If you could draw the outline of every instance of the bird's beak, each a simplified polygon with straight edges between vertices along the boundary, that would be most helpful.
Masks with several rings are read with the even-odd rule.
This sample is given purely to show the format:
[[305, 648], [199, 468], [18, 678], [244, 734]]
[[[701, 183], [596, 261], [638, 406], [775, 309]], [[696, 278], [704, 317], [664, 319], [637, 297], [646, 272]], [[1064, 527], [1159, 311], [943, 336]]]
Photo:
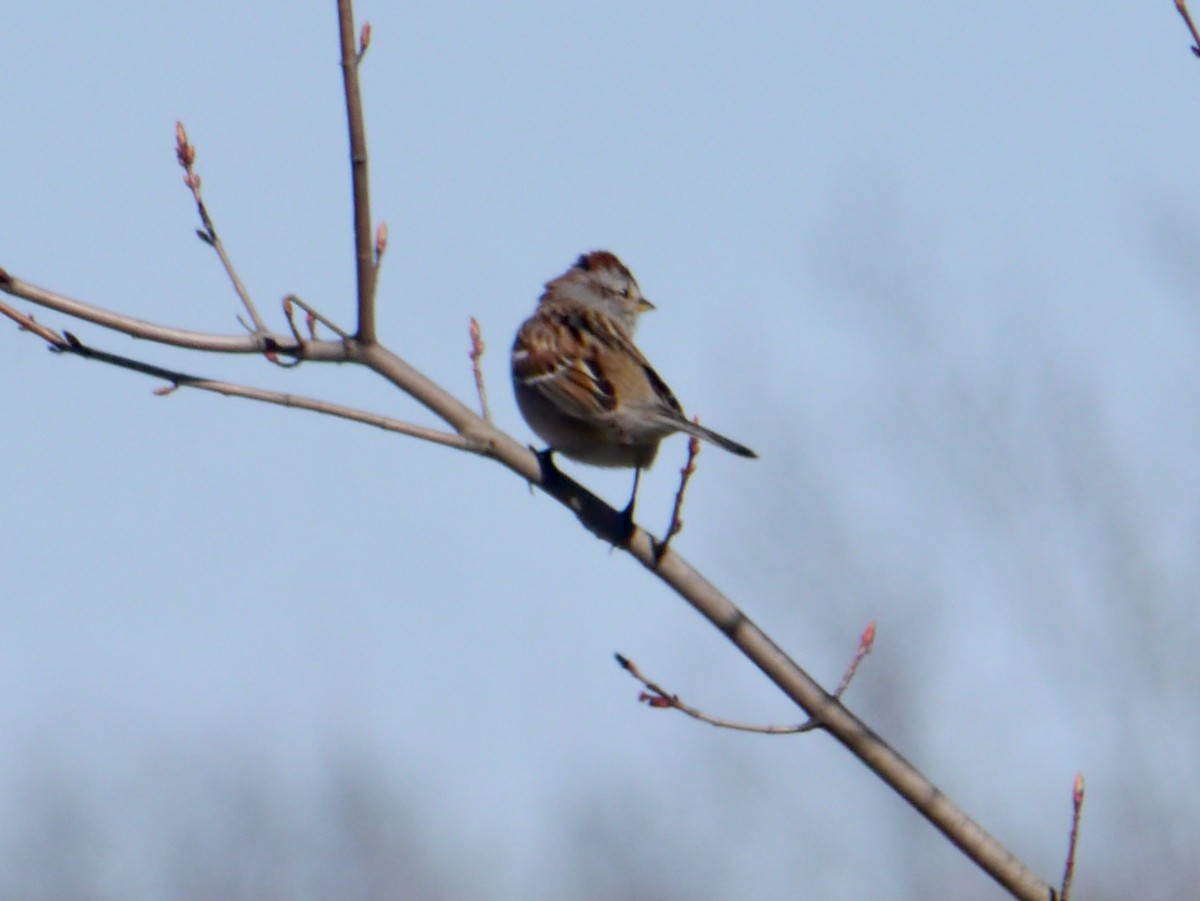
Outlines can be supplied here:
[[641, 298], [638, 303], [637, 310], [640, 313], [655, 310], [656, 308], [654, 304], [644, 298]]

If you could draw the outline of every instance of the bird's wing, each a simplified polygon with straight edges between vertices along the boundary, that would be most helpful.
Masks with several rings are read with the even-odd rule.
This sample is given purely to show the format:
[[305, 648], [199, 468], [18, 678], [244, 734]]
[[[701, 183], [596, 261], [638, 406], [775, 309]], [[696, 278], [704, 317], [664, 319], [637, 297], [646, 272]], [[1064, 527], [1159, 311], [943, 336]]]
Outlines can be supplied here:
[[683, 418], [682, 408], [670, 389], [645, 358], [618, 323], [596, 311], [565, 307], [544, 307], [522, 326], [513, 345], [513, 378], [539, 390], [566, 414], [580, 418], [591, 419], [622, 411], [656, 412], [668, 420]]
[[567, 415], [582, 419], [594, 419], [614, 410], [618, 404], [617, 392], [598, 359], [597, 347], [590, 341], [585, 341], [574, 315], [568, 312], [543, 311], [525, 322], [519, 331], [513, 346], [512, 369], [514, 379], [531, 388], [535, 388]]

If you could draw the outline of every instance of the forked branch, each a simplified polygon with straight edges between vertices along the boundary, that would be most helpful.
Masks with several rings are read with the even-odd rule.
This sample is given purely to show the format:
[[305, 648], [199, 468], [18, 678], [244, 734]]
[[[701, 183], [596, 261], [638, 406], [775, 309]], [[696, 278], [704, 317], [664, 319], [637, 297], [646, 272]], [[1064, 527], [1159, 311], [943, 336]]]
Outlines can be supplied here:
[[180, 388], [189, 388], [286, 407], [305, 410], [348, 420], [465, 451], [479, 451], [471, 442], [459, 435], [429, 428], [382, 415], [312, 398], [192, 375], [97, 349], [86, 345], [70, 332], [58, 333], [5, 303], [0, 302], [0, 314], [17, 323], [20, 328], [40, 336], [54, 352], [74, 355], [163, 380], [169, 385], [154, 390], [155, 395], [165, 396]]
[[[630, 532], [622, 514], [562, 473], [545, 483], [536, 455], [377, 341], [374, 297], [387, 232], [371, 233], [366, 144], [358, 71], [371, 37], [365, 26], [356, 44], [350, 0], [338, 0], [339, 34], [348, 123], [357, 271], [357, 326], [351, 337], [293, 298], [292, 303], [310, 314], [307, 338], [289, 318], [288, 334], [272, 333], [259, 318], [243, 289], [237, 292], [251, 320], [249, 334], [219, 335], [189, 331], [135, 319], [43, 289], [0, 271], [0, 291], [94, 324], [158, 343], [222, 353], [261, 353], [277, 360], [355, 363], [369, 368], [428, 409], [450, 429], [449, 433], [420, 434], [422, 427], [404, 424], [391, 430], [489, 456], [564, 505], [589, 530], [609, 544], [617, 544], [712, 623], [819, 726], [847, 748], [1016, 898], [1040, 901], [1056, 897], [1053, 890], [948, 799], [932, 783], [798, 666], [750, 619], [670, 547], [636, 527]], [[381, 418], [320, 402], [189, 376], [97, 350], [17, 313], [17, 321], [63, 351], [151, 375], [177, 385], [296, 406], [385, 427]], [[214, 246], [231, 276], [237, 282], [199, 196], [199, 181], [189, 185], [195, 192], [207, 241]], [[339, 340], [317, 340], [315, 323], [328, 325]], [[184, 153], [188, 171], [195, 154]], [[191, 147], [184, 134], [177, 146]]]
[[[637, 699], [653, 708], [677, 710], [699, 721], [721, 728], [753, 733], [775, 735], [789, 735], [810, 732], [823, 726], [819, 720], [812, 718], [801, 724], [753, 724], [716, 716], [683, 702], [679, 695], [669, 692], [657, 683], [647, 678], [631, 660], [620, 654], [615, 654], [618, 664], [647, 689]], [[875, 624], [872, 620], [862, 632], [857, 650], [832, 697], [839, 700], [848, 687], [864, 657], [870, 652], [875, 636]]]

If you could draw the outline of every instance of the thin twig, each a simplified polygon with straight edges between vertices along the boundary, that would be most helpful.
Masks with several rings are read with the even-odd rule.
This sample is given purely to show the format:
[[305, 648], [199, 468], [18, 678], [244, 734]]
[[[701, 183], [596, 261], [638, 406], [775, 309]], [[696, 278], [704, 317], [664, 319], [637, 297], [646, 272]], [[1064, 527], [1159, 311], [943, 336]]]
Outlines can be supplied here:
[[855, 655], [848, 666], [833, 696], [840, 700], [854, 677], [863, 659], [872, 650], [876, 632], [876, 622], [872, 620], [863, 628]]
[[[843, 674], [842, 678], [832, 696], [836, 700], [840, 701], [855, 675], [862, 661], [872, 649], [876, 633], [876, 624], [873, 619], [864, 628], [860, 635], [859, 642], [854, 655]], [[806, 732], [821, 728], [823, 724], [819, 717], [811, 717], [808, 721], [798, 727], [797, 732]]]
[[200, 238], [215, 250], [253, 324], [246, 329], [256, 335], [265, 335], [269, 331], [259, 316], [246, 288], [237, 273], [216, 231], [201, 194], [201, 178], [194, 170], [196, 151], [194, 145], [190, 144], [183, 123], [176, 121], [176, 152], [178, 162], [185, 171], [184, 183], [192, 192], [203, 227], [196, 232]]
[[[294, 295], [286, 295], [282, 302], [282, 307], [285, 319], [288, 324], [294, 338], [298, 345], [302, 345], [306, 339], [302, 336], [294, 321]], [[311, 315], [307, 315], [307, 320], [309, 324], [309, 337], [315, 340], [315, 325]]]
[[1073, 802], [1072, 824], [1070, 833], [1069, 846], [1059, 897], [1060, 901], [1069, 901], [1074, 873], [1082, 806], [1084, 798], [1084, 780], [1081, 773], [1077, 773], [1074, 779], [1072, 796]]
[[481, 336], [481, 329], [474, 316], [470, 317], [469, 331], [471, 342], [471, 348], [469, 354], [472, 364], [473, 373], [478, 395], [482, 417], [488, 424], [492, 422], [480, 361], [485, 349], [485, 345]]
[[[322, 323], [342, 339], [347, 341], [352, 337], [338, 325], [294, 294], [289, 294], [284, 298], [285, 312], [290, 316], [287, 309], [288, 305], [294, 305], [304, 310], [309, 320], [310, 337], [316, 339], [314, 322]], [[295, 335], [296, 331], [293, 325], [292, 330]]]
[[1190, 14], [1185, 0], [1175, 0], [1175, 5], [1177, 10], [1183, 18], [1193, 38], [1193, 44], [1190, 48], [1195, 56], [1200, 57], [1200, 36]]
[[714, 716], [687, 704], [676, 694], [670, 693], [656, 683], [644, 676], [632, 661], [619, 653], [614, 655], [619, 665], [645, 686], [646, 691], [640, 694], [638, 700], [653, 708], [677, 710], [699, 721], [721, 728], [761, 734], [792, 734], [798, 731], [797, 726], [762, 725], [745, 723]]
[[359, 48], [355, 58], [356, 62], [360, 62], [369, 48], [371, 35], [371, 26], [369, 21], [364, 23], [360, 31], [359, 40]]
[[688, 442], [688, 454], [686, 463], [680, 471], [680, 483], [675, 497], [670, 521], [666, 530], [662, 541], [655, 544], [656, 565], [660, 563], [667, 552], [671, 541], [683, 528], [681, 512], [685, 492], [691, 477], [695, 471], [695, 461], [700, 449], [700, 443], [698, 437], [690, 436]]
[[[356, 48], [351, 0], [338, 0], [339, 31], [342, 69], [349, 135], [357, 274], [357, 340], [364, 344], [376, 343], [375, 305], [376, 267], [371, 236], [370, 200], [368, 178], [368, 162], [362, 102], [358, 79], [358, 66], [365, 48], [359, 43], [360, 50]], [[370, 31], [365, 30], [366, 39], [369, 43]]]

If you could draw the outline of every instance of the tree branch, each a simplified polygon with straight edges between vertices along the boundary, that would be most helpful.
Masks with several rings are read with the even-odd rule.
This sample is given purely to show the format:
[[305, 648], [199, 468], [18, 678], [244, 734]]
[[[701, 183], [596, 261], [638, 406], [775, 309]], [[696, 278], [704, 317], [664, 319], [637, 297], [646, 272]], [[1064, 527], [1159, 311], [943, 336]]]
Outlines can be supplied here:
[[209, 215], [201, 193], [201, 178], [193, 169], [197, 150], [188, 140], [183, 123], [176, 121], [176, 154], [178, 162], [185, 172], [184, 182], [192, 194], [204, 229], [197, 235], [215, 251], [245, 309], [250, 317], [253, 327], [247, 326], [247, 330], [255, 334], [264, 334], [267, 330], [254, 305], [245, 286], [232, 263]]
[[1068, 851], [1059, 896], [1060, 901], [1069, 901], [1071, 892], [1075, 869], [1076, 855], [1084, 794], [1084, 781], [1082, 773], [1077, 773], [1074, 779], [1072, 795], [1072, 824], [1070, 829]]
[[89, 322], [136, 338], [188, 349], [222, 353], [260, 353], [275, 352], [304, 359], [318, 361], [344, 362], [346, 358], [345, 342], [319, 341], [297, 342], [293, 337], [269, 333], [228, 335], [193, 331], [152, 323], [83, 302], [21, 280], [0, 268], [0, 291], [83, 321]]
[[675, 497], [670, 520], [662, 541], [656, 547], [656, 557], [661, 558], [667, 551], [673, 537], [682, 531], [683, 525], [681, 514], [685, 491], [690, 480], [696, 469], [695, 462], [700, 450], [700, 440], [694, 436], [690, 436], [687, 445], [688, 454], [686, 463], [680, 471], [680, 482]]
[[[801, 724], [753, 724], [716, 716], [684, 702], [679, 695], [668, 691], [657, 683], [647, 678], [630, 659], [618, 653], [615, 657], [619, 665], [647, 689], [638, 698], [652, 707], [660, 709], [675, 709], [699, 721], [721, 728], [760, 734], [779, 735], [791, 735], [810, 732], [820, 728], [823, 724], [812, 718]], [[832, 697], [839, 701], [851, 682], [861, 662], [871, 650], [875, 635], [875, 624], [873, 620], [863, 629], [856, 651]]]
[[59, 334], [0, 301], [0, 313], [18, 324], [22, 329], [36, 334], [48, 343], [52, 351], [71, 354], [167, 381], [171, 387], [155, 389], [157, 395], [164, 396], [181, 387], [191, 388], [233, 397], [238, 397], [291, 408], [301, 409], [353, 421], [460, 450], [478, 452], [478, 448], [462, 436], [426, 427], [335, 403], [312, 398], [192, 375], [97, 349], [86, 345], [69, 332]]
[[1184, 20], [1186, 25], [1190, 32], [1193, 39], [1193, 43], [1190, 49], [1196, 57], [1200, 57], [1200, 36], [1194, 23], [1186, 4], [1186, 0], [1175, 0], [1176, 9]]
[[357, 272], [357, 303], [358, 313], [357, 338], [363, 345], [376, 342], [375, 311], [374, 307], [377, 278], [377, 264], [372, 245], [367, 153], [364, 120], [358, 76], [358, 67], [369, 45], [370, 35], [369, 25], [364, 25], [357, 49], [355, 45], [354, 26], [351, 0], [338, 0], [339, 38], [349, 136], [354, 219], [354, 231]]
[[469, 321], [469, 334], [471, 342], [469, 357], [472, 363], [472, 369], [479, 401], [481, 414], [484, 420], [490, 423], [491, 417], [481, 365], [481, 359], [485, 349], [480, 327], [477, 320], [472, 316]]
[[[609, 544], [619, 545], [711, 622], [820, 727], [847, 748], [1015, 897], [1032, 901], [1054, 899], [1054, 891], [937, 789], [933, 784], [805, 672], [725, 596], [671, 548], [661, 549], [653, 537], [636, 526], [628, 533], [623, 515], [562, 473], [545, 481], [536, 454], [462, 404], [451, 394], [376, 341], [374, 306], [379, 253], [372, 254], [365, 136], [357, 69], [366, 45], [365, 35], [356, 54], [350, 0], [338, 0], [342, 68], [349, 126], [358, 299], [356, 336], [337, 341], [311, 341], [268, 333], [232, 336], [186, 331], [123, 316], [25, 283], [0, 270], [0, 290], [56, 311], [136, 337], [174, 346], [218, 352], [280, 354], [302, 360], [358, 363], [369, 368], [424, 405], [451, 428], [464, 448], [493, 458], [525, 480], [537, 486], [576, 515], [584, 527]], [[147, 372], [180, 385], [164, 370], [93, 351], [91, 358]], [[229, 384], [198, 380], [186, 384], [210, 390]]]

